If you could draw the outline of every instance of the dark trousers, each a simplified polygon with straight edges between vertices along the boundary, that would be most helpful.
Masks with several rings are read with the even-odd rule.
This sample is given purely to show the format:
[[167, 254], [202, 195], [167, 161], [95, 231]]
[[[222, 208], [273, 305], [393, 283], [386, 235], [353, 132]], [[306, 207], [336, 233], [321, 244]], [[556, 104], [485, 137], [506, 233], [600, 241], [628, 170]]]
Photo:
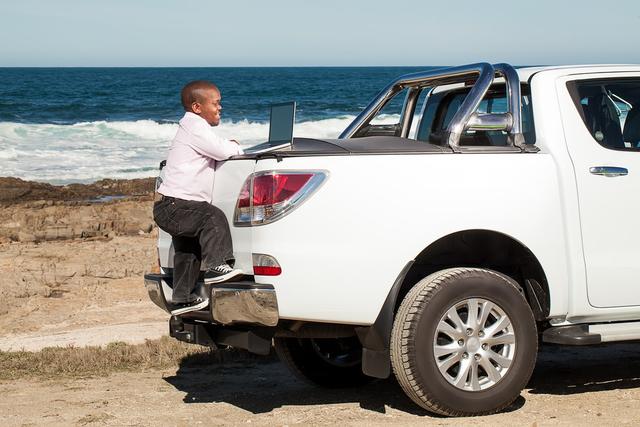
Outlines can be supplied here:
[[223, 211], [207, 202], [200, 202], [185, 200], [169, 197], [164, 197], [161, 201], [155, 202], [153, 210], [154, 220], [160, 228], [171, 235], [174, 249], [173, 303], [183, 303], [191, 301], [195, 298], [192, 294], [195, 288], [203, 259], [205, 268], [212, 268], [224, 263], [233, 261], [232, 242], [228, 223]]

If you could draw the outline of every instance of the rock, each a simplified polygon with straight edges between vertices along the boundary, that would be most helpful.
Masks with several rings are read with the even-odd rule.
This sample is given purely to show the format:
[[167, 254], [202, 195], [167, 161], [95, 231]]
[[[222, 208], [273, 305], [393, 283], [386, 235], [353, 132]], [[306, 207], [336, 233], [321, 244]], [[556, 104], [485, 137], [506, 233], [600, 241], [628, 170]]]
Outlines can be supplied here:
[[[3, 204], [0, 195], [0, 237], [3, 241], [10, 240], [22, 242], [33, 242], [63, 240], [78, 238], [96, 238], [122, 236], [137, 236], [141, 233], [153, 233], [157, 232], [152, 220], [152, 200], [128, 199], [102, 203], [79, 202], [75, 203], [55, 203], [50, 205], [44, 201], [30, 201], [26, 203]], [[0, 178], [0, 194], [2, 191], [2, 178]]]
[[43, 239], [48, 241], [52, 240], [65, 239], [69, 239], [73, 238], [73, 229], [68, 226], [51, 226], [44, 229]]
[[18, 240], [21, 242], [34, 242], [37, 240], [35, 235], [27, 232], [20, 231], [19, 233], [18, 231]]
[[55, 186], [47, 183], [33, 182], [11, 177], [0, 177], [0, 204], [11, 204], [29, 201], [40, 201], [33, 206], [40, 208], [55, 205], [54, 201], [96, 200], [106, 196], [144, 196], [149, 199], [153, 196], [155, 185], [155, 177], [126, 180], [118, 180], [106, 179], [90, 184], [72, 184], [64, 186]]

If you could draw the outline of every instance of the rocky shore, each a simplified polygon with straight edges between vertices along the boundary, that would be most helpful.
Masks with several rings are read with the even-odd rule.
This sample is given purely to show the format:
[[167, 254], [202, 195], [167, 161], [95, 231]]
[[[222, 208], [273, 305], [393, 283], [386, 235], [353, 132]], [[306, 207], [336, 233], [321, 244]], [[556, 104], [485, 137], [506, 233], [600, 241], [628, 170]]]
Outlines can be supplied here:
[[0, 243], [15, 242], [33, 242], [114, 236], [119, 235], [135, 235], [139, 233], [150, 233], [153, 229], [151, 210], [155, 178], [127, 180], [103, 180], [90, 184], [73, 184], [65, 186], [54, 186], [50, 184], [26, 181], [16, 178], [6, 177], [0, 179]]
[[165, 320], [166, 315], [148, 300], [141, 276], [155, 268], [157, 261], [155, 246], [158, 233], [152, 218], [154, 179], [118, 180], [104, 180], [89, 184], [58, 186], [12, 178], [0, 178], [0, 297], [3, 303], [0, 309], [0, 338], [23, 333], [38, 333], [53, 334], [65, 331], [133, 322], [137, 324]]
[[53, 201], [78, 202], [96, 200], [112, 197], [126, 196], [131, 197], [148, 198], [154, 193], [155, 178], [148, 178], [125, 180], [104, 179], [90, 184], [72, 184], [61, 186], [56, 186], [46, 183], [28, 181], [12, 177], [0, 177], [0, 207], [13, 204], [32, 201]]

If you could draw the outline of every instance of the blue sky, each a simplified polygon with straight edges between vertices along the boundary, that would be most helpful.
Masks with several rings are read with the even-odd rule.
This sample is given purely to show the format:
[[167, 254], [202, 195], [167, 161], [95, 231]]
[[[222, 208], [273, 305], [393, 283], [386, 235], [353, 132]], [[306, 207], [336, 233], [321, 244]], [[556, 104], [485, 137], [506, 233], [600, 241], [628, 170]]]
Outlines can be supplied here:
[[311, 2], [302, 0], [169, 1], [159, 0], [55, 0], [0, 0], [0, 66], [331, 66], [354, 65], [448, 65], [483, 61], [522, 64], [613, 63], [640, 63], [640, 2], [636, 0], [606, 1], [546, 0], [530, 1], [481, 2], [476, 0], [440, 1], [415, 0], [369, 1], [329, 0]]

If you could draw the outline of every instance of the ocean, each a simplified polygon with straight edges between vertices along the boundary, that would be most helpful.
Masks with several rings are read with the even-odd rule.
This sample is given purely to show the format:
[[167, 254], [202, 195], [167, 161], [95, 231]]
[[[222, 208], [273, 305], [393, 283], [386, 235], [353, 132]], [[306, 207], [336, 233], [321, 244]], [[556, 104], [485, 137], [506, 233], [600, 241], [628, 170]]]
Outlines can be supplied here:
[[269, 106], [274, 103], [297, 101], [295, 137], [335, 138], [386, 84], [399, 75], [434, 68], [428, 67], [296, 67], [270, 68], [0, 68], [0, 175], [57, 184], [92, 182], [104, 178], [122, 179], [155, 176], [159, 162], [164, 158], [183, 112], [179, 98], [180, 88], [190, 80], [203, 79], [213, 81], [221, 89], [223, 110], [221, 123], [215, 130], [222, 136], [238, 140], [244, 148], [268, 140]]

